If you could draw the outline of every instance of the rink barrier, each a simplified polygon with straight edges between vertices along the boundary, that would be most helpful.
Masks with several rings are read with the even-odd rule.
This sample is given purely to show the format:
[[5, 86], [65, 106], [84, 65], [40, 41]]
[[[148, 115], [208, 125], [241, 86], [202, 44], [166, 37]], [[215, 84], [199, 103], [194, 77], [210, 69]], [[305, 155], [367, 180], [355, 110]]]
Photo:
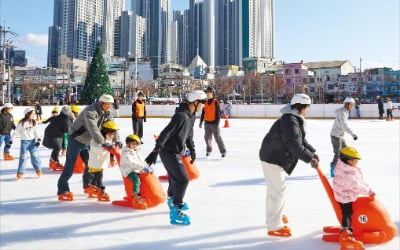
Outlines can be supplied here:
[[[231, 118], [246, 119], [274, 119], [281, 116], [280, 110], [285, 104], [252, 104], [250, 105], [232, 105], [231, 114]], [[343, 104], [312, 104], [307, 117], [309, 119], [331, 119], [335, 118], [335, 110], [343, 106]], [[147, 118], [170, 118], [174, 113], [177, 105], [152, 105], [146, 105]], [[379, 115], [378, 112], [378, 108], [377, 104], [362, 104], [360, 107], [361, 119], [377, 119]], [[23, 112], [28, 106], [14, 106], [12, 114], [16, 122], [24, 117]], [[121, 118], [130, 118], [132, 113], [131, 109], [131, 105], [126, 105], [120, 104], [119, 114]], [[51, 116], [51, 112], [55, 106], [42, 106], [42, 120], [44, 120]], [[392, 105], [396, 108], [392, 111], [394, 118], [400, 118], [400, 110], [399, 112], [400, 103], [395, 103]], [[357, 112], [353, 109], [350, 114], [350, 117], [355, 117]], [[201, 113], [199, 111], [195, 116], [200, 117]], [[86, 106], [80, 106], [82, 111]], [[387, 116], [385, 111], [384, 118]]]

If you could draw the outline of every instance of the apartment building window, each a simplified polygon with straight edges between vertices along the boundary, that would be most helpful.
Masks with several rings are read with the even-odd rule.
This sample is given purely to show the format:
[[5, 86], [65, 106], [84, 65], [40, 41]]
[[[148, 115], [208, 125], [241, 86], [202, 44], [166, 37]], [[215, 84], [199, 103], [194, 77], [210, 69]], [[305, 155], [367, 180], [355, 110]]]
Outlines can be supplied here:
[[295, 74], [299, 74], [299, 69], [295, 69]]
[[291, 79], [286, 79], [286, 83], [289, 84], [291, 83]]
[[286, 75], [290, 75], [291, 74], [290, 69], [285, 69], [285, 73]]

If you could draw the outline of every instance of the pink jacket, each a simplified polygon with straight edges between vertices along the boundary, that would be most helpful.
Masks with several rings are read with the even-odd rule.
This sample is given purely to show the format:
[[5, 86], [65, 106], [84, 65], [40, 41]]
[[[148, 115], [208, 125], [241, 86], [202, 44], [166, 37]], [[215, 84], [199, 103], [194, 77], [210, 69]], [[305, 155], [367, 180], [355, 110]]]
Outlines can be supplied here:
[[337, 202], [344, 203], [354, 202], [359, 195], [369, 195], [370, 189], [363, 179], [362, 173], [360, 167], [353, 167], [344, 163], [339, 159], [336, 165], [334, 172], [335, 176], [333, 180], [333, 184], [332, 189], [333, 187], [334, 196]]

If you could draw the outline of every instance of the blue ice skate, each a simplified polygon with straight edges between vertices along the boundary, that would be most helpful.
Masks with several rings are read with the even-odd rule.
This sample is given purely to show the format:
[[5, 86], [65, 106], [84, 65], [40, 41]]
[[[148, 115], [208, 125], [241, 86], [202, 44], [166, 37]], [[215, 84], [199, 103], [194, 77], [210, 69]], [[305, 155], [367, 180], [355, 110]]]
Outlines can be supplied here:
[[335, 167], [336, 166], [332, 165], [330, 167], [330, 175], [331, 177], [335, 177], [334, 172]]
[[180, 210], [178, 206], [173, 206], [170, 211], [170, 223], [174, 225], [190, 225], [190, 217], [182, 212], [181, 209]]
[[[172, 196], [171, 198], [170, 196], [167, 200], [168, 207], [171, 209], [174, 205], [173, 200]], [[180, 209], [183, 210], [188, 210], [189, 208], [186, 202], [185, 201]]]

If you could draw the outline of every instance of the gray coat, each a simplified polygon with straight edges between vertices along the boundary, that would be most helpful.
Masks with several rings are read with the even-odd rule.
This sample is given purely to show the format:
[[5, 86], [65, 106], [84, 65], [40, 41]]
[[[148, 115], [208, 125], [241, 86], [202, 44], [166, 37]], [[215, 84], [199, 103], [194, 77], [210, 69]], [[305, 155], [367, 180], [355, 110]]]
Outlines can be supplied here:
[[343, 140], [345, 132], [349, 133], [353, 138], [355, 135], [348, 125], [347, 122], [349, 115], [349, 111], [343, 106], [335, 111], [336, 115], [336, 118], [332, 127], [330, 135], [338, 138], [342, 138]]
[[73, 123], [68, 133], [79, 142], [83, 144], [89, 144], [92, 139], [97, 144], [102, 144], [106, 142], [100, 131], [101, 126], [105, 121], [113, 119], [112, 115], [108, 110], [107, 112], [102, 109], [98, 101], [89, 106], [84, 109], [78, 116]]

